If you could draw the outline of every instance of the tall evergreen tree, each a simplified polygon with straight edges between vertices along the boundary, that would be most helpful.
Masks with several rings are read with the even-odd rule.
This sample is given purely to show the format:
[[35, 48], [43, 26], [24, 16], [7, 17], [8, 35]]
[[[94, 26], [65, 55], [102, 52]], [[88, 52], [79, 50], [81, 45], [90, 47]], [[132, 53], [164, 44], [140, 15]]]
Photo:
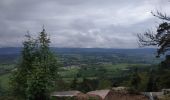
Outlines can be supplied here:
[[11, 84], [13, 92], [18, 98], [26, 98], [26, 94], [27, 82], [28, 75], [31, 74], [32, 70], [32, 64], [35, 58], [34, 53], [35, 55], [35, 50], [34, 52], [35, 46], [35, 40], [31, 38], [31, 35], [30, 37], [29, 32], [26, 36], [25, 34], [26, 38], [26, 40], [27, 41], [23, 42], [23, 49], [21, 54], [21, 58], [20, 61], [17, 66], [17, 70], [12, 74], [11, 80]]
[[56, 84], [55, 83], [57, 79], [58, 76], [57, 71], [58, 62], [55, 55], [51, 52], [49, 46], [50, 40], [48, 37], [46, 31], [45, 33], [45, 29], [43, 29], [42, 32], [40, 32], [38, 39], [33, 39], [29, 36], [27, 36], [28, 38], [29, 39], [24, 42], [24, 48], [23, 48], [21, 64], [17, 67], [17, 69], [15, 73], [16, 75], [12, 78], [12, 82], [13, 82], [12, 86], [15, 87], [15, 90], [19, 90], [19, 94], [17, 95], [22, 95], [22, 98], [29, 100], [49, 100], [49, 94], [50, 92]]
[[49, 98], [49, 94], [52, 87], [54, 87], [57, 76], [57, 60], [55, 56], [54, 56], [50, 50], [49, 46], [50, 40], [47, 36], [47, 35], [44, 28], [42, 32], [41, 31], [38, 40], [38, 47], [36, 52], [37, 54], [36, 58], [32, 66], [34, 67], [34, 69], [28, 80], [28, 83], [27, 94], [29, 94], [28, 97], [29, 100], [48, 100]]

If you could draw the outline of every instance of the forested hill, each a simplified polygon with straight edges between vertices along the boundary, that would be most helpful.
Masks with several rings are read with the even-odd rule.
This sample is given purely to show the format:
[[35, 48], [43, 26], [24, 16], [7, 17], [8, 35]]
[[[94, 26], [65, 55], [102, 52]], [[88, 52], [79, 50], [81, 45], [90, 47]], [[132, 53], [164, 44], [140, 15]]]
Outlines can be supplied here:
[[[90, 61], [87, 60], [91, 60], [90, 63], [97, 62], [122, 63], [147, 63], [152, 64], [159, 63], [160, 61], [160, 59], [155, 58], [156, 49], [151, 48], [139, 49], [117, 49], [99, 48], [56, 48], [52, 47], [51, 49], [54, 53], [55, 51], [59, 57], [62, 58], [63, 62], [75, 62], [74, 64], [78, 62], [81, 63], [85, 63]], [[9, 47], [11, 48], [0, 48], [0, 63], [13, 63], [17, 61], [21, 52], [21, 48], [13, 47]]]
[[[100, 53], [122, 53], [126, 54], [127, 53], [134, 54], [132, 53], [137, 54], [148, 54], [152, 53], [152, 54], [156, 53], [156, 49], [151, 48], [135, 49], [122, 49], [106, 48], [58, 48], [52, 47], [52, 49], [51, 47], [52, 51], [54, 51], [58, 53], [84, 53], [82, 52], [87, 53], [95, 53], [93, 52]], [[0, 48], [0, 54], [18, 54], [20, 53], [22, 48], [20, 47], [7, 47], [5, 48]]]
[[152, 53], [152, 54], [156, 53], [156, 49], [151, 48], [137, 49], [122, 49], [108, 48], [52, 48], [52, 50], [57, 52], [60, 53], [114, 53], [129, 54], [127, 53], [134, 54], [148, 54]]

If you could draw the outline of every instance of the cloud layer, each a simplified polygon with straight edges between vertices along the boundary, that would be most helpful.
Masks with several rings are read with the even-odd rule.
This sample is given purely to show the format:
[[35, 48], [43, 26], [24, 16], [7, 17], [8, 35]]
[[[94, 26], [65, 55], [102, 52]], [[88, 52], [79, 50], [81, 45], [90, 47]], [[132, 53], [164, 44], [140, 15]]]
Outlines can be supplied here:
[[94, 48], [134, 48], [138, 47], [137, 42], [136, 33], [143, 32], [148, 29], [155, 27], [159, 21], [156, 17], [155, 19], [150, 12], [152, 11], [159, 10], [168, 13], [170, 8], [168, 0], [1, 0], [0, 3], [0, 47], [9, 47], [22, 46], [22, 42], [24, 39], [24, 35], [28, 29], [34, 36], [41, 31], [43, 25], [45, 25], [46, 29], [50, 36], [51, 40], [51, 46], [58, 47], [71, 47]]

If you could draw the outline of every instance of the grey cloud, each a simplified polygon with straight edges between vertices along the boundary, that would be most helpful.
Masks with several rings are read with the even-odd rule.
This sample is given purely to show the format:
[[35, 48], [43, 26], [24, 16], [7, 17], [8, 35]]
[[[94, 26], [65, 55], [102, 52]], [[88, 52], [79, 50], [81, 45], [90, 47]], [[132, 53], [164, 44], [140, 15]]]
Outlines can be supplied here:
[[24, 39], [24, 35], [28, 29], [34, 35], [40, 31], [43, 24], [46, 26], [46, 30], [50, 35], [52, 43], [51, 46], [62, 47], [98, 47], [117, 48], [115, 47], [122, 48], [132, 48], [137, 47], [136, 38], [134, 33], [142, 32], [150, 28], [155, 27], [157, 19], [153, 17], [149, 12], [158, 8], [158, 10], [164, 8], [169, 9], [169, 5], [166, 0], [120, 0], [1, 0], [0, 3], [0, 47], [9, 46], [21, 46]]

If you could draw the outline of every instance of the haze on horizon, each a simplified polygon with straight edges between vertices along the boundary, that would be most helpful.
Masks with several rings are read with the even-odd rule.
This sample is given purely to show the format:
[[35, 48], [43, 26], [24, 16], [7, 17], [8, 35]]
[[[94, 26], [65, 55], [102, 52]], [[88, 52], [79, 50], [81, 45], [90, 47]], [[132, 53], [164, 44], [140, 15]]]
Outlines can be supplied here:
[[49, 34], [51, 39], [51, 46], [56, 47], [61, 47], [98, 48], [138, 48], [137, 39], [135, 34], [144, 32], [148, 29], [153, 29], [159, 24], [160, 20], [152, 15], [150, 11], [160, 11], [169, 14], [168, 10], [170, 9], [170, 2], [167, 0], [1, 0], [0, 3], [0, 47], [17, 47], [22, 46], [22, 42], [28, 29], [33, 36], [42, 30], [42, 25], [45, 25], [46, 30]]

